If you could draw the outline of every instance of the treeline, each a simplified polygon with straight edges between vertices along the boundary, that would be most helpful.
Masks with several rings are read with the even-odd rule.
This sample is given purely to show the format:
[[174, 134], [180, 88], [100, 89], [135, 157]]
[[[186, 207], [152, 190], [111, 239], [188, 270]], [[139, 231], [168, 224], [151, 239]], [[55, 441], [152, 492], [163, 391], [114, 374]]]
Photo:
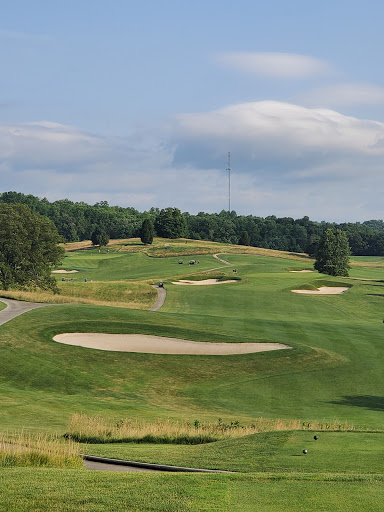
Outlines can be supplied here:
[[140, 236], [141, 227], [144, 220], [148, 219], [153, 223], [156, 235], [169, 238], [187, 237], [198, 240], [207, 240], [235, 244], [241, 243], [259, 247], [296, 252], [305, 252], [313, 255], [322, 234], [327, 228], [334, 227], [340, 229], [346, 233], [353, 255], [384, 255], [384, 220], [371, 220], [361, 223], [335, 223], [311, 221], [307, 216], [300, 219], [295, 219], [288, 217], [278, 218], [274, 216], [263, 217], [238, 215], [234, 212], [223, 211], [212, 214], [201, 212], [196, 215], [181, 212], [176, 208], [159, 209], [155, 208], [142, 212], [130, 207], [111, 206], [105, 201], [90, 205], [83, 202], [73, 202], [67, 199], [50, 202], [45, 198], [14, 192], [0, 193], [0, 202], [12, 204], [19, 203], [28, 205], [33, 212], [46, 216], [52, 220], [65, 240], [70, 241], [90, 240], [96, 229], [104, 231], [110, 238], [128, 238]]

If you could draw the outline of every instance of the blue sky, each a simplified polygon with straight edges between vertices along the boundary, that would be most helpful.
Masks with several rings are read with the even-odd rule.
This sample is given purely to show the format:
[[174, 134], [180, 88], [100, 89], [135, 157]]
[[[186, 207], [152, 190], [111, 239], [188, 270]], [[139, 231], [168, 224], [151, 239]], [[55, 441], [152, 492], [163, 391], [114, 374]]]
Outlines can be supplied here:
[[384, 4], [379, 1], [325, 1], [319, 3], [297, 0], [260, 2], [241, 0], [236, 2], [211, 0], [188, 2], [173, 0], [67, 0], [63, 2], [6, 0], [1, 3], [0, 32], [0, 190], [15, 190], [55, 199], [64, 198], [92, 203], [101, 200], [142, 210], [152, 207], [178, 206], [182, 211], [219, 211], [227, 208], [227, 151], [232, 153], [232, 208], [241, 214], [301, 217], [307, 215], [316, 220], [359, 221], [384, 217], [380, 191], [384, 185], [384, 72], [381, 62]]

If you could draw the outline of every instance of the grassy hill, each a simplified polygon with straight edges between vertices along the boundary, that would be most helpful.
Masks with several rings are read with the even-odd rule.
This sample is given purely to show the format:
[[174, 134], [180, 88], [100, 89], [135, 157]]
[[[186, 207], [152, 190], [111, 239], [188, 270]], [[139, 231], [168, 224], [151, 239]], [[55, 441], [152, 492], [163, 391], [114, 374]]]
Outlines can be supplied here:
[[[12, 468], [2, 473], [5, 503], [17, 502], [21, 507], [3, 510], [43, 510], [45, 489], [60, 479], [62, 491], [54, 493], [63, 510], [124, 510], [123, 489], [133, 492], [129, 510], [299, 510], [310, 507], [314, 510], [378, 510], [382, 470], [384, 416], [383, 341], [383, 259], [354, 258], [350, 278], [332, 278], [316, 273], [290, 273], [312, 267], [312, 261], [302, 255], [200, 242], [157, 240], [154, 247], [146, 247], [136, 241], [115, 242], [108, 253], [89, 248], [68, 251], [62, 268], [79, 270], [72, 282], [58, 280], [64, 300], [80, 300], [89, 304], [51, 306], [31, 311], [0, 327], [0, 430], [27, 429], [31, 431], [65, 434], [72, 414], [100, 415], [116, 423], [122, 418], [153, 420], [160, 418], [189, 422], [222, 421], [250, 424], [260, 417], [328, 424], [354, 424], [355, 432], [323, 432], [315, 443], [311, 431], [268, 432], [197, 446], [131, 444], [89, 445], [83, 448], [88, 453], [140, 460], [225, 469], [247, 473], [247, 475], [97, 475], [80, 470], [49, 470], [49, 478], [40, 470], [30, 487], [30, 507], [21, 493], [7, 482], [30, 482], [28, 469]], [[52, 336], [65, 332], [96, 332], [150, 334], [198, 341], [223, 342], [267, 341], [289, 344], [293, 350], [231, 356], [186, 356], [107, 352], [53, 343]], [[195, 276], [232, 277], [234, 267], [241, 281], [217, 286], [175, 286], [172, 281]], [[316, 288], [325, 284], [350, 287], [343, 295], [319, 296], [292, 294], [291, 289]], [[158, 312], [147, 311], [157, 297], [150, 283], [165, 282], [167, 301]], [[69, 476], [74, 473], [85, 496], [101, 485], [94, 508], [81, 498]], [[155, 503], [143, 489], [144, 484], [159, 498]], [[358, 508], [364, 493], [367, 498], [364, 508]], [[229, 265], [212, 257], [218, 253]], [[187, 265], [193, 257], [200, 264]], [[103, 495], [113, 491], [110, 502]], [[309, 455], [301, 455], [305, 447]]]

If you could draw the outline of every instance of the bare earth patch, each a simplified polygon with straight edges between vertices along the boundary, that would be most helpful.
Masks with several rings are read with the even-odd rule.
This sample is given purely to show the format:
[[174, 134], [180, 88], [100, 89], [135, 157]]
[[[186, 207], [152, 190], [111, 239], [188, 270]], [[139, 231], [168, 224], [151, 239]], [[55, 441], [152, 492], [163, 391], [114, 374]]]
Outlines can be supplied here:
[[237, 280], [233, 280], [219, 281], [216, 279], [207, 279], [205, 280], [198, 281], [188, 280], [181, 280], [176, 282], [172, 282], [172, 284], [181, 285], [191, 285], [195, 286], [208, 285], [214, 285], [219, 284], [232, 283], [237, 282]]
[[79, 271], [77, 270], [53, 270], [52, 273], [62, 274], [66, 273], [64, 274], [76, 273]]
[[329, 295], [340, 294], [348, 290], [348, 287], [330, 287], [325, 286], [321, 287], [316, 290], [291, 290], [292, 292], [301, 294], [322, 295]]
[[292, 348], [287, 345], [276, 343], [221, 343], [199, 342], [172, 338], [135, 334], [116, 334], [94, 333], [65, 333], [54, 336], [53, 340], [60, 343], [94, 349], [113, 351], [161, 354], [209, 355], [223, 355], [252, 353]]
[[292, 270], [288, 272], [292, 273], [311, 273], [314, 271], [312, 270]]

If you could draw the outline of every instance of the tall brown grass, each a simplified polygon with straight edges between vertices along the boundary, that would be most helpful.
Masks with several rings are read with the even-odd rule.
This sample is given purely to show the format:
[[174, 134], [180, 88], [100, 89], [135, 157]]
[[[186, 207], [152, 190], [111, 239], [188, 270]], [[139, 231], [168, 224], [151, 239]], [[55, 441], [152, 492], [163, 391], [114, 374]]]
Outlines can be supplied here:
[[83, 467], [82, 459], [79, 455], [80, 451], [78, 443], [73, 440], [63, 440], [62, 438], [36, 434], [27, 434], [23, 432], [8, 434], [0, 434], [0, 467], [23, 466], [67, 467]]
[[355, 430], [354, 426], [346, 422], [342, 423], [336, 420], [330, 423], [316, 421], [310, 422], [305, 422], [301, 420], [291, 420], [258, 418], [248, 425], [243, 425], [238, 421], [225, 422], [221, 419], [214, 423], [195, 420], [191, 422], [181, 422], [166, 420], [159, 420], [155, 422], [150, 422], [126, 419], [114, 421], [97, 416], [93, 417], [81, 414], [73, 414], [66, 437], [74, 439], [79, 442], [98, 443], [138, 442], [166, 443], [171, 444], [198, 444], [245, 436], [251, 434], [270, 431], [297, 430], [321, 430], [340, 431]]
[[42, 303], [63, 304], [79, 304], [104, 305], [134, 309], [148, 309], [155, 303], [157, 296], [157, 292], [150, 286], [148, 282], [102, 282], [89, 283], [86, 287], [82, 282], [57, 282], [61, 294], [55, 294], [48, 292], [37, 290], [33, 291], [11, 290], [6, 291], [0, 290], [0, 296], [25, 301], [29, 301]]

